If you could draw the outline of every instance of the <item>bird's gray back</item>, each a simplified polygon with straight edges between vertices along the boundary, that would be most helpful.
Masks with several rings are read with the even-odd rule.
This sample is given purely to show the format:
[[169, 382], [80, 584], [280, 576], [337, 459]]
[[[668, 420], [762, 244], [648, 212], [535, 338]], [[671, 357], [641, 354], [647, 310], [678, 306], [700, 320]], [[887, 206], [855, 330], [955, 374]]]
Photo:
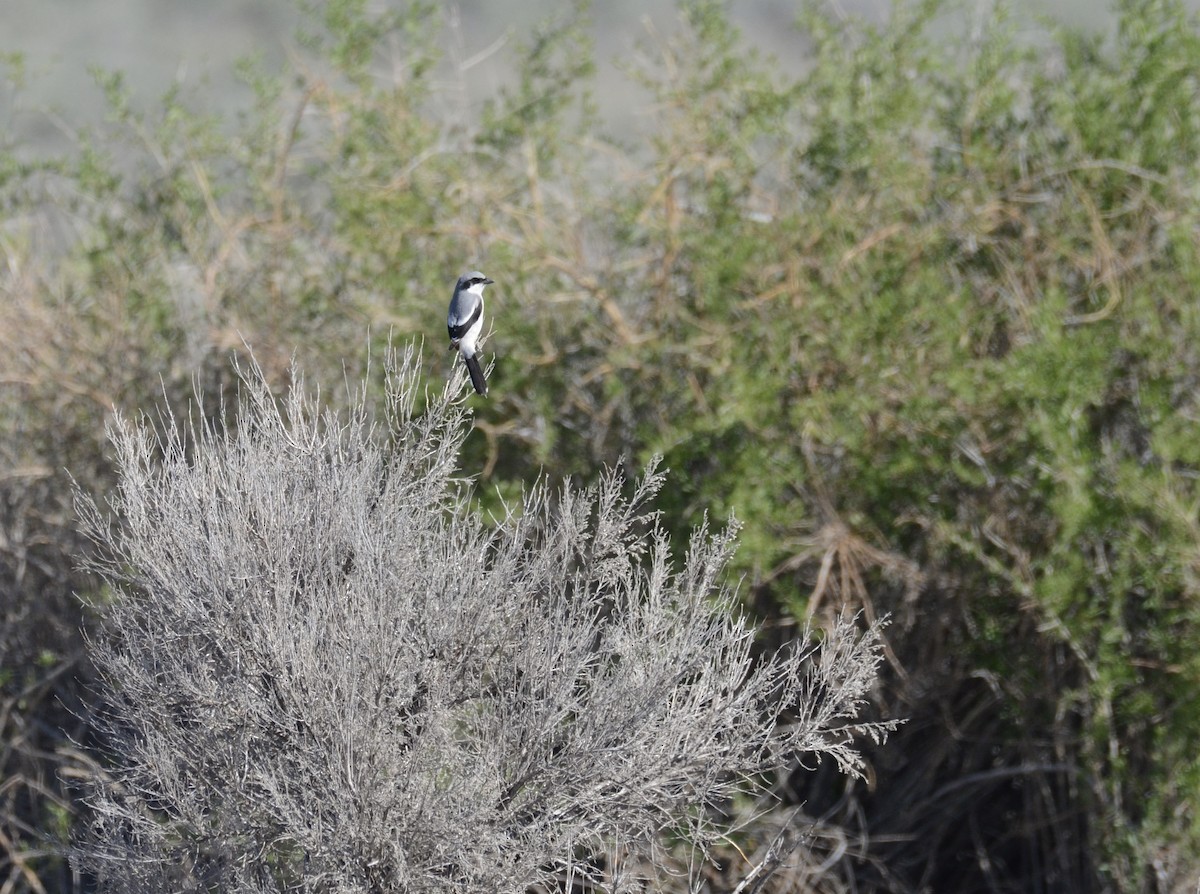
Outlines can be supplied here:
[[481, 296], [457, 287], [449, 307], [448, 320], [449, 325], [453, 326], [460, 325], [470, 319], [482, 302]]

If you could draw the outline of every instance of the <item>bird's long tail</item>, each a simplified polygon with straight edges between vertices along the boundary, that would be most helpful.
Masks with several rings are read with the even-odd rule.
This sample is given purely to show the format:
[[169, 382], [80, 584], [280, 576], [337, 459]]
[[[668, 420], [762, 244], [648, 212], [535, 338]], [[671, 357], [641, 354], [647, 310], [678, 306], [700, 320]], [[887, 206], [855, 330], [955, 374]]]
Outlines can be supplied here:
[[487, 387], [486, 380], [477, 355], [466, 357], [463, 358], [465, 363], [475, 390], [478, 394], [486, 396], [487, 392]]

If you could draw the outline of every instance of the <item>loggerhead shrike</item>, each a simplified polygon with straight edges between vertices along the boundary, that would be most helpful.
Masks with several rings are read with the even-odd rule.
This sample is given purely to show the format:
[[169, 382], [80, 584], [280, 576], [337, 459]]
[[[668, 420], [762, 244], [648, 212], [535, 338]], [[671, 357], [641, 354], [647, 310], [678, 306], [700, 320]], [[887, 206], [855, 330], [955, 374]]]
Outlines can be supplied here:
[[478, 394], [487, 396], [487, 384], [476, 353], [478, 339], [483, 327], [483, 290], [494, 281], [476, 270], [464, 274], [459, 278], [449, 307], [448, 326], [451, 350], [458, 349], [462, 355], [473, 385]]

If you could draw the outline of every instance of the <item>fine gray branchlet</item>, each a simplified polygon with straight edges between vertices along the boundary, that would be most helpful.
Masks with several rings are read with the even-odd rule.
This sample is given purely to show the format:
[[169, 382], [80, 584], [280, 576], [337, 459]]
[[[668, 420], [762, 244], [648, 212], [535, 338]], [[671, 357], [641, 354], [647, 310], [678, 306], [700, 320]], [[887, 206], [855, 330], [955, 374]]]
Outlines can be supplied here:
[[389, 361], [390, 394], [377, 409], [357, 390], [337, 411], [298, 380], [278, 398], [255, 368], [243, 373], [239, 403], [225, 427], [118, 418], [110, 428], [121, 482], [111, 508], [79, 498], [85, 524], [107, 557], [98, 568], [111, 586], [90, 651], [104, 681], [112, 771], [94, 787], [92, 832], [76, 857], [104, 891], [520, 892], [575, 883], [615, 891], [637, 881], [619, 866], [653, 867], [659, 847], [689, 845], [701, 851], [725, 832], [723, 806], [762, 787], [770, 772], [804, 757], [829, 757], [851, 775], [862, 770], [856, 737], [883, 738], [890, 726], [856, 721], [880, 661], [877, 629], [858, 636], [852, 621], [780, 653], [761, 656], [722, 575], [735, 535], [698, 526], [684, 557], [674, 557], [650, 507], [665, 477], [652, 466], [637, 483], [612, 472], [592, 488], [535, 486], [500, 518], [482, 518], [455, 469], [470, 420], [461, 400], [462, 372], [439, 394], [422, 393], [412, 349]]

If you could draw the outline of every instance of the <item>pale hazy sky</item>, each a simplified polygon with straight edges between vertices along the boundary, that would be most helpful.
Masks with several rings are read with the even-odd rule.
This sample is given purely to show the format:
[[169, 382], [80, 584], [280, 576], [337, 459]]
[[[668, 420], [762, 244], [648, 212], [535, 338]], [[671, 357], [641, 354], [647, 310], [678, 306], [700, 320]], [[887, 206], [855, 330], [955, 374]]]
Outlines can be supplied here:
[[[89, 66], [123, 70], [137, 95], [150, 104], [177, 80], [209, 102], [235, 104], [245, 96], [232, 74], [233, 62], [252, 53], [260, 55], [269, 69], [278, 69], [296, 48], [295, 31], [300, 17], [292, 0], [0, 0], [0, 55], [20, 51], [26, 58], [29, 85], [20, 97], [0, 85], [0, 128], [19, 140], [60, 146], [74, 126], [95, 121], [102, 113], [102, 99], [88, 72]], [[638, 112], [626, 80], [611, 63], [614, 58], [628, 58], [648, 33], [648, 21], [657, 33], [669, 33], [676, 20], [672, 0], [597, 0], [591, 8], [601, 77], [597, 89], [603, 113], [616, 121], [636, 119]], [[462, 0], [444, 5], [447, 16], [458, 10], [457, 46], [468, 57], [499, 43], [499, 51], [463, 78], [470, 103], [481, 103], [504, 70], [506, 36], [525, 34], [530, 24], [565, 6], [556, 0]], [[788, 0], [735, 0], [730, 10], [749, 42], [776, 56], [784, 66], [800, 66], [804, 41], [791, 26], [797, 4]], [[1017, 28], [1037, 31], [1036, 14], [1049, 11], [1061, 20], [1101, 28], [1107, 18], [1094, 12], [1110, 5], [1089, 0], [1017, 0]], [[827, 0], [835, 13], [881, 16], [889, 0]], [[990, 8], [992, 0], [958, 0], [967, 15]]]

